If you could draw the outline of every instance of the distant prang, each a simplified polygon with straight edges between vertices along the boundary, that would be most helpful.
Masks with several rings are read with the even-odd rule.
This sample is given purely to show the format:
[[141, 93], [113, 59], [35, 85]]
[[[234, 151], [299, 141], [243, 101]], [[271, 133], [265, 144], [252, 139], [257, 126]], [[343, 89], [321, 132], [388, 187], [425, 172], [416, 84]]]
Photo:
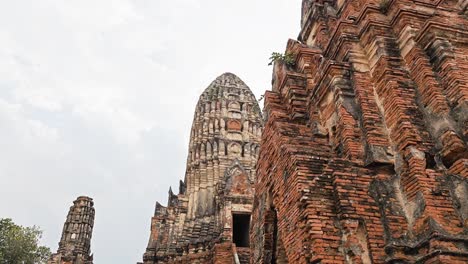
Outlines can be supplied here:
[[47, 264], [93, 264], [93, 256], [90, 252], [91, 241], [94, 223], [95, 212], [93, 199], [85, 196], [80, 196], [74, 201], [72, 206], [71, 206], [64, 225], [58, 250], [56, 254], [53, 254]]
[[230, 263], [234, 258], [243, 263], [250, 259], [249, 236], [250, 215], [253, 205], [255, 174], [255, 168], [258, 155], [263, 121], [258, 103], [248, 86], [238, 77], [231, 73], [224, 73], [213, 81], [200, 96], [195, 112], [191, 131], [185, 178], [180, 184], [178, 194], [174, 194], [170, 188], [167, 207], [157, 203], [152, 221], [150, 239], [143, 258], [144, 264], [173, 262], [182, 263]]

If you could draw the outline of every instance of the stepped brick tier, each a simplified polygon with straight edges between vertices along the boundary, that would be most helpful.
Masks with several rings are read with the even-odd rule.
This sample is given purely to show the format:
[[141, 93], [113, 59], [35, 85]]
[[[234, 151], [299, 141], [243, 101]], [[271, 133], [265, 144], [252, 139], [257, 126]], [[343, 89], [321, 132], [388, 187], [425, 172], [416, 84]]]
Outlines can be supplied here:
[[59, 248], [57, 253], [52, 255], [51, 259], [49, 260], [48, 264], [93, 264], [93, 257], [90, 253], [90, 246], [94, 222], [95, 212], [93, 199], [85, 196], [80, 196], [73, 202], [73, 206], [71, 206], [64, 225], [61, 239], [59, 243]]
[[200, 97], [196, 109], [191, 132], [185, 180], [180, 182], [179, 193], [175, 195], [170, 188], [167, 208], [157, 203], [151, 226], [151, 233], [146, 252], [143, 257], [145, 264], [154, 263], [230, 263], [236, 259], [244, 263], [248, 263], [250, 253], [249, 244], [249, 225], [253, 201], [255, 170], [263, 122], [261, 112], [255, 97], [243, 81], [233, 74], [225, 73], [212, 82]]
[[407, 0], [343, 1], [303, 1], [302, 28], [298, 41], [289, 41], [286, 52], [295, 58], [295, 64], [277, 61], [274, 68], [273, 89], [265, 94], [265, 123], [257, 169], [257, 177], [250, 238], [253, 263], [468, 263], [468, 154], [467, 150], [468, 120], [468, 1]]

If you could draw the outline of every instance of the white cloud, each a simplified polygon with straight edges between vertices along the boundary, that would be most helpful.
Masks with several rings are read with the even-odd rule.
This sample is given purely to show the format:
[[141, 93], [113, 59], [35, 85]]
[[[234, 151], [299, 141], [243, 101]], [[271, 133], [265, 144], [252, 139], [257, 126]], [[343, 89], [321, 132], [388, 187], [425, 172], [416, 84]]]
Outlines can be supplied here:
[[288, 38], [295, 37], [298, 31], [301, 1], [279, 0], [237, 1], [195, 0], [42, 0], [17, 0], [0, 2], [0, 149], [0, 181], [7, 184], [0, 194], [0, 199], [10, 201], [0, 204], [0, 217], [11, 217], [20, 224], [41, 226], [45, 231], [44, 242], [55, 250], [68, 208], [77, 195], [90, 195], [96, 200], [96, 223], [92, 245], [97, 263], [133, 263], [140, 260], [148, 239], [151, 213], [156, 200], [166, 202], [169, 184], [177, 189], [179, 179], [183, 178], [189, 134], [194, 108], [199, 95], [214, 78], [226, 71], [235, 72], [249, 85], [257, 96], [270, 87], [271, 69], [266, 65], [271, 51], [283, 51]]

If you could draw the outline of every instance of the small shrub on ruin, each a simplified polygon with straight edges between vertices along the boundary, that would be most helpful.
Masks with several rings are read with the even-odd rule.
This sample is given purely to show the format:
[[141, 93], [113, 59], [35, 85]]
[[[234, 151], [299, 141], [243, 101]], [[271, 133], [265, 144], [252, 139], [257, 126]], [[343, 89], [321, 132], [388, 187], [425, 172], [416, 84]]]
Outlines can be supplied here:
[[278, 52], [273, 52], [270, 58], [269, 57], [270, 61], [268, 65], [272, 65], [277, 61], [285, 64], [286, 66], [291, 67], [295, 66], [295, 56], [291, 53], [287, 53], [283, 54]]

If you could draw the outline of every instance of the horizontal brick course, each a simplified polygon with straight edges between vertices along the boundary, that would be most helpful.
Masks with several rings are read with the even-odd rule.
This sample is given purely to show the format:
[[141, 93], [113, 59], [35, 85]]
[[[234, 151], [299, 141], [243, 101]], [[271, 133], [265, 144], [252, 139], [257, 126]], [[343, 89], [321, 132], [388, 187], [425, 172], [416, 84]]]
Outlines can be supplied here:
[[468, 263], [468, 154], [467, 150], [468, 108], [467, 86], [468, 66], [468, 21], [466, 17], [466, 1], [303, 1], [302, 29], [298, 41], [289, 40], [286, 52], [296, 57], [294, 66], [286, 65], [279, 61], [274, 64], [273, 89], [265, 94], [264, 114], [266, 118], [257, 167], [257, 178], [251, 232], [251, 263], [340, 263]]

